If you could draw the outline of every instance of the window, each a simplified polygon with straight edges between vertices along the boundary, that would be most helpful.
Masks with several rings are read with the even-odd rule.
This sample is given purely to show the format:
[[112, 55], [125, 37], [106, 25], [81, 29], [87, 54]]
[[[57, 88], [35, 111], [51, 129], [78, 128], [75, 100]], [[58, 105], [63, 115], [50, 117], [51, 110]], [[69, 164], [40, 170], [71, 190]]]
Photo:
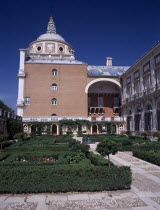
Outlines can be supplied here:
[[145, 107], [145, 111], [152, 111], [152, 106], [149, 104], [148, 103]]
[[143, 77], [143, 79], [144, 89], [148, 89], [149, 88], [151, 84], [150, 83], [150, 74], [149, 74]]
[[58, 99], [54, 98], [51, 100], [52, 104], [53, 105], [57, 105], [57, 100]]
[[56, 114], [53, 114], [51, 115], [52, 117], [57, 116]]
[[51, 89], [51, 90], [55, 90], [53, 91], [57, 90], [57, 85], [56, 84], [52, 84]]
[[120, 106], [119, 101], [119, 97], [114, 97], [113, 103], [113, 107], [119, 107]]
[[62, 52], [63, 52], [63, 47], [59, 47], [59, 51]]
[[136, 81], [134, 84], [134, 94], [138, 94], [139, 92], [139, 81]]
[[58, 74], [57, 70], [55, 69], [52, 70], [52, 75], [55, 76], [59, 75]]
[[25, 97], [25, 105], [30, 105], [30, 97]]
[[41, 46], [38, 46], [37, 49], [37, 51], [41, 51], [42, 47], [41, 49]]

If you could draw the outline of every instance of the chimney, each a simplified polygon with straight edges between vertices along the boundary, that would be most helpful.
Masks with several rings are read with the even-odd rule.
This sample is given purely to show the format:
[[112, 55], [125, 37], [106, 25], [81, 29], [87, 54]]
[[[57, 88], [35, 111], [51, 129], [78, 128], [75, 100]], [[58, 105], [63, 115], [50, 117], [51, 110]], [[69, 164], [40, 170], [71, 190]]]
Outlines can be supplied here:
[[106, 66], [112, 66], [112, 58], [111, 57], [107, 57], [106, 60]]

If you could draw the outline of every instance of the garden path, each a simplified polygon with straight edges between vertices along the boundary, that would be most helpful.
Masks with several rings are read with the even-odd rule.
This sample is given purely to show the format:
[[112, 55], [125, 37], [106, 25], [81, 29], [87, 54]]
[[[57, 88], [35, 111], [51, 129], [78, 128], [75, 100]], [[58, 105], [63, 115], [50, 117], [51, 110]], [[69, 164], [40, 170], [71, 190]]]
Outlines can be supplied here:
[[[131, 152], [119, 152], [115, 155], [111, 155], [111, 161], [118, 165], [123, 165], [130, 166], [132, 170], [133, 176], [133, 180], [132, 185], [130, 190], [116, 191], [93, 192], [77, 193], [59, 193], [47, 194], [7, 195], [0, 195], [0, 210], [113, 210], [118, 209], [122, 210], [126, 209], [131, 210], [151, 210], [160, 209], [160, 167], [137, 158], [133, 157]], [[95, 152], [96, 144], [90, 145], [91, 151]]]

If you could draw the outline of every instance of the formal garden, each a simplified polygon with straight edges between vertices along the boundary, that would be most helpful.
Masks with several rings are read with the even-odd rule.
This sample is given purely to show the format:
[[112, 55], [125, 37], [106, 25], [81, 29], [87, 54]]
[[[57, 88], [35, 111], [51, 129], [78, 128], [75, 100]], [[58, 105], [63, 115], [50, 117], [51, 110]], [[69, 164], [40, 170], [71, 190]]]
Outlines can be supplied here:
[[[110, 154], [116, 154], [117, 151], [132, 151], [134, 156], [155, 164], [160, 166], [160, 146], [159, 133], [155, 133], [156, 141], [151, 141], [145, 133], [138, 137], [132, 136], [129, 133], [120, 135], [111, 134], [97, 135], [81, 135], [83, 144], [73, 139], [71, 135], [61, 135], [57, 136], [47, 135], [38, 135], [32, 134], [29, 136], [24, 133], [17, 133], [12, 137], [16, 140], [9, 141], [1, 134], [0, 173], [0, 193], [31, 193], [54, 192], [92, 191], [115, 190], [129, 189], [131, 185], [132, 177], [131, 171], [129, 167], [123, 166], [120, 167], [116, 166], [109, 160]], [[89, 152], [89, 147], [88, 143], [99, 143], [96, 150], [102, 155], [99, 155]], [[108, 156], [108, 159], [103, 157]]]
[[4, 150], [0, 154], [0, 193], [32, 193], [51, 192], [86, 191], [95, 191], [129, 189], [131, 184], [131, 171], [129, 167], [122, 166], [121, 168], [114, 165], [100, 155], [96, 155], [89, 151], [89, 145], [82, 144], [73, 139], [69, 136], [63, 136], [55, 137], [45, 135], [47, 136], [34, 136], [31, 138], [26, 137], [16, 142], [10, 142], [10, 144], [6, 144]]
[[88, 140], [86, 139], [90, 139], [90, 142], [101, 142], [101, 141], [106, 139], [107, 140], [116, 142], [118, 145], [118, 151], [131, 151], [133, 152], [133, 156], [137, 157], [141, 159], [157, 165], [160, 166], [160, 132], [155, 132], [154, 134], [153, 132], [154, 141], [151, 141], [147, 135], [147, 133], [142, 133], [142, 136], [138, 136], [124, 135], [90, 135], [92, 136], [86, 135], [83, 136], [83, 141], [84, 143]]

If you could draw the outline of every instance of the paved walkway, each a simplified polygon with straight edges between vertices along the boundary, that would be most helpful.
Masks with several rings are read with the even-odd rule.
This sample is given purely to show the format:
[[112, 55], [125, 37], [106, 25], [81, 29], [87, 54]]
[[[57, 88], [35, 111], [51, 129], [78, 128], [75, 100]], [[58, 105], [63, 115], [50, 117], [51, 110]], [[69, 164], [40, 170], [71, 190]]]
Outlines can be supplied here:
[[[160, 209], [160, 167], [146, 162], [132, 156], [131, 152], [119, 152], [115, 155], [111, 156], [111, 160], [117, 165], [124, 165], [131, 166], [132, 171], [133, 175], [133, 181], [132, 185], [131, 190], [119, 191], [114, 191], [96, 192], [92, 193], [88, 192], [84, 193], [67, 193], [51, 194], [11, 195], [0, 195], [0, 210], [112, 210], [118, 209], [122, 210], [126, 209], [131, 210], [151, 210]], [[95, 152], [96, 145], [91, 145], [91, 151]]]

